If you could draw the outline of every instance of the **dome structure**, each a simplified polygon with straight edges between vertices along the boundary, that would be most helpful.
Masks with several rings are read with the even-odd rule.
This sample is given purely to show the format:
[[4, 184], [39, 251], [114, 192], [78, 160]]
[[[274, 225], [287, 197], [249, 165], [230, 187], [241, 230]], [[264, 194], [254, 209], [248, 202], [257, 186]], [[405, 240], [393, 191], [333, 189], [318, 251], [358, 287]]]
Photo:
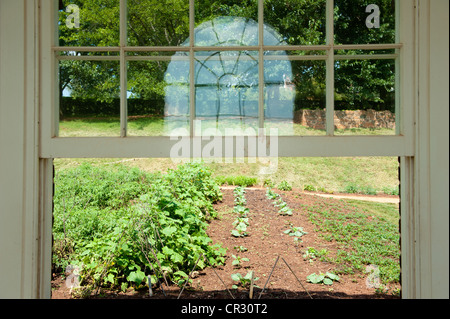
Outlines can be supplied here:
[[[258, 23], [251, 19], [227, 16], [219, 17], [203, 23], [196, 28], [194, 34], [194, 46], [207, 47], [209, 50], [195, 52], [195, 86], [195, 113], [196, 119], [231, 123], [248, 122], [258, 126], [259, 103], [265, 103], [265, 120], [275, 119], [292, 120], [294, 105], [294, 94], [290, 94], [288, 98], [279, 91], [286, 89], [286, 79], [293, 79], [291, 64], [284, 51], [271, 51], [265, 53], [264, 64], [264, 79], [265, 101], [259, 101], [259, 51], [243, 50], [221, 50], [220, 47], [243, 46], [258, 46], [259, 34]], [[180, 52], [173, 56], [165, 75], [166, 87], [166, 97], [165, 110], [166, 122], [181, 120], [189, 117], [189, 52]], [[283, 38], [273, 28], [264, 25], [264, 45], [284, 45]], [[187, 47], [190, 43], [189, 37], [182, 45]], [[170, 126], [174, 129], [174, 121]], [[217, 50], [210, 49], [217, 46]]]

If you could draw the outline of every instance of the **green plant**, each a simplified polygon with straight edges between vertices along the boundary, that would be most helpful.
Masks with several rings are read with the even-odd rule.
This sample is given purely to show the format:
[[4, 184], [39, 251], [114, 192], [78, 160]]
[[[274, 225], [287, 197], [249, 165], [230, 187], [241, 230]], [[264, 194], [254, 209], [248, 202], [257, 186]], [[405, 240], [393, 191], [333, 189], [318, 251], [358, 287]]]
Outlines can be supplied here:
[[301, 237], [307, 234], [307, 232], [303, 231], [303, 228], [301, 227], [295, 227], [291, 224], [293, 223], [289, 223], [289, 229], [284, 231], [284, 233], [289, 235], [290, 236], [294, 237], [295, 242], [296, 241], [299, 241]]
[[319, 257], [326, 257], [326, 254], [327, 256], [329, 252], [325, 249], [323, 249], [319, 251], [312, 247], [308, 247], [306, 251], [302, 256], [304, 260], [309, 260], [310, 263], [312, 263], [312, 261]]
[[353, 184], [349, 184], [345, 186], [344, 192], [346, 193], [355, 194], [353, 193], [358, 193], [359, 191], [359, 187], [357, 185]]
[[237, 176], [227, 176], [219, 175], [217, 176], [216, 176], [215, 180], [218, 185], [228, 185], [233, 186], [248, 187], [256, 185], [258, 181], [257, 178], [253, 177], [245, 176], [241, 175]]
[[289, 208], [286, 202], [282, 199], [280, 195], [274, 192], [269, 188], [267, 188], [266, 193], [266, 197], [271, 200], [275, 200], [271, 203], [276, 207], [278, 207], [278, 213], [281, 215], [291, 215], [293, 214], [292, 209]]
[[304, 188], [305, 191], [312, 191], [310, 192], [316, 191], [316, 188], [314, 186], [310, 185], [305, 185]]
[[232, 211], [238, 214], [238, 215], [233, 223], [234, 229], [231, 230], [231, 235], [235, 237], [244, 237], [248, 235], [247, 230], [247, 226], [249, 225], [248, 216], [249, 209], [245, 206], [246, 202], [245, 195], [245, 189], [242, 187], [236, 187], [233, 192], [235, 197], [234, 201], [235, 205]]
[[53, 260], [57, 271], [62, 271], [65, 264], [82, 265], [81, 284], [85, 286], [119, 288], [123, 290], [130, 286], [139, 287], [147, 285], [147, 276], [150, 275], [153, 281], [165, 280], [179, 285], [185, 283], [187, 279], [186, 275], [198, 260], [197, 266], [202, 269], [207, 266], [200, 256], [204, 255], [212, 265], [224, 264], [226, 250], [219, 245], [212, 243], [206, 232], [208, 221], [217, 215], [212, 204], [221, 199], [221, 193], [210, 172], [201, 164], [180, 165], [176, 170], [168, 170], [167, 174], [149, 174], [119, 165], [107, 169], [86, 164], [75, 168], [59, 171], [55, 178], [54, 214], [53, 233], [55, 244]]
[[241, 245], [242, 246], [236, 246], [233, 248], [237, 250], [237, 252], [244, 252], [248, 250], [247, 248]]
[[[234, 289], [237, 289], [239, 286], [243, 288], [247, 288], [250, 286], [253, 274], [253, 271], [249, 271], [245, 276], [243, 276], [239, 273], [235, 273], [231, 275], [231, 279], [237, 282], [237, 284], [232, 285], [233, 290]], [[253, 280], [253, 282], [257, 281], [259, 279], [258, 277], [254, 277]], [[260, 288], [256, 285], [253, 286], [258, 288]]]
[[308, 276], [306, 281], [314, 284], [318, 284], [322, 283], [326, 285], [332, 285], [334, 281], [339, 281], [339, 277], [336, 275], [329, 272], [325, 273], [327, 274], [318, 274], [314, 273]]
[[278, 185], [277, 188], [282, 191], [288, 191], [292, 190], [292, 186], [286, 181], [285, 180], [281, 181]]
[[236, 255], [232, 255], [232, 257], [234, 260], [232, 261], [232, 265], [239, 268], [242, 266], [242, 262], [248, 262], [249, 260], [249, 258], [237, 256]]
[[274, 200], [278, 198], [280, 196], [277, 193], [273, 192], [271, 188], [267, 188], [266, 191], [266, 197], [271, 200]]
[[315, 231], [319, 232], [321, 237], [338, 245], [338, 249], [333, 256], [327, 256], [327, 261], [334, 264], [334, 271], [338, 274], [353, 274], [362, 272], [367, 264], [379, 265], [380, 273], [380, 279], [383, 284], [400, 282], [400, 267], [399, 263], [400, 253], [398, 223], [399, 218], [398, 209], [395, 205], [369, 202], [353, 201], [341, 201], [333, 206], [324, 203], [309, 207], [308, 212], [310, 221], [316, 226]]
[[271, 179], [265, 179], [263, 182], [263, 187], [267, 187], [270, 188], [274, 187], [275, 184], [274, 183]]

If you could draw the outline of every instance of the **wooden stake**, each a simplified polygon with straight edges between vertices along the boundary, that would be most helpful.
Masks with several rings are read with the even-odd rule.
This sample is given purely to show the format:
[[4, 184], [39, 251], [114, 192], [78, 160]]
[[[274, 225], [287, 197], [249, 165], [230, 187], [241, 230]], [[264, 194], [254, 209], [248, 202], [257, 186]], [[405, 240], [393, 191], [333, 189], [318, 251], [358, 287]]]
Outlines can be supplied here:
[[251, 271], [251, 276], [250, 289], [249, 298], [252, 299], [253, 299], [253, 295], [254, 281], [254, 273], [255, 272]]

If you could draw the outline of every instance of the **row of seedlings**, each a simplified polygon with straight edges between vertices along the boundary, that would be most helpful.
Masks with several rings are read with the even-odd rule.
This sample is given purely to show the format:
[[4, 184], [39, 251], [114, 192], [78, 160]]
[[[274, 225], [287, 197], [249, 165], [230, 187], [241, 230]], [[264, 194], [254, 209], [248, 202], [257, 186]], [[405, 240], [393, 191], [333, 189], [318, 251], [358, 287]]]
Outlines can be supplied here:
[[[272, 200], [272, 204], [278, 209], [278, 214], [285, 216], [292, 216], [293, 214], [292, 210], [283, 199], [280, 195], [274, 192], [271, 188], [267, 188], [266, 193], [266, 197], [270, 200]], [[283, 232], [290, 236], [294, 237], [294, 241], [297, 243], [301, 241], [300, 237], [307, 234], [302, 227], [294, 227], [290, 221], [289, 224], [289, 229]]]
[[[231, 232], [232, 236], [237, 237], [243, 237], [248, 236], [247, 229], [249, 225], [249, 218], [248, 216], [249, 210], [246, 206], [245, 190], [244, 187], [239, 186], [234, 189], [234, 207], [233, 211], [237, 214], [236, 218], [233, 223], [234, 228]], [[253, 287], [257, 287], [254, 283], [258, 278], [254, 277], [253, 271], [248, 271], [244, 277], [241, 273], [232, 273], [231, 278], [237, 283], [232, 286], [233, 289], [237, 289], [239, 287], [246, 288], [250, 288], [251, 294], [252, 294]], [[243, 262], [247, 262], [250, 260], [248, 258], [244, 258], [233, 254], [233, 266], [237, 268], [241, 268]], [[240, 246], [235, 247], [238, 252], [248, 250], [244, 247]]]

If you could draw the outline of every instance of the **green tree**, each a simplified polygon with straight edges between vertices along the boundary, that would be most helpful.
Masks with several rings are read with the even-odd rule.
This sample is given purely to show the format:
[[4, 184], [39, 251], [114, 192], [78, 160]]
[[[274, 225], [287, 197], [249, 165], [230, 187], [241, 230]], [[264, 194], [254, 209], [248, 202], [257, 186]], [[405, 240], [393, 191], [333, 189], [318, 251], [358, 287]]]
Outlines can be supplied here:
[[[127, 44], [133, 46], [180, 46], [189, 38], [189, 0], [128, 0]], [[120, 41], [120, 32], [119, 28], [120, 12], [119, 0], [61, 0], [59, 19], [59, 44], [65, 46], [118, 46]], [[349, 60], [336, 62], [336, 76], [335, 83], [338, 108], [384, 108], [392, 106], [395, 74], [394, 62], [383, 60]], [[394, 0], [367, 0], [361, 1], [335, 0], [335, 43], [392, 43], [395, 39], [395, 27]], [[264, 23], [282, 35], [282, 44], [297, 45], [307, 45], [326, 44], [325, 17], [326, 0], [264, 0]], [[104, 62], [92, 61], [61, 61], [60, 66], [60, 91], [69, 90], [74, 98], [94, 99], [100, 101], [110, 101], [118, 96], [120, 82], [117, 61]], [[135, 99], [165, 100], [165, 87], [164, 76], [168, 65], [168, 61], [128, 62], [128, 90]], [[298, 101], [314, 100], [324, 107], [326, 63], [316, 61], [292, 62], [293, 83], [296, 88]], [[196, 26], [220, 16], [239, 16], [257, 21], [258, 15], [257, 0], [195, 0]], [[367, 5], [374, 3], [380, 7], [381, 24], [379, 29], [368, 29], [365, 22], [368, 14], [365, 9]], [[68, 4], [77, 4], [80, 9], [80, 28], [68, 28], [64, 22], [70, 13], [64, 12]], [[78, 52], [77, 55], [113, 55], [117, 53], [95, 52]], [[352, 54], [373, 54], [377, 51], [344, 51], [335, 53]], [[295, 51], [287, 54], [324, 54], [325, 52]], [[146, 52], [134, 54], [171, 55], [174, 52]], [[75, 54], [72, 52], [65, 52], [61, 54]]]

